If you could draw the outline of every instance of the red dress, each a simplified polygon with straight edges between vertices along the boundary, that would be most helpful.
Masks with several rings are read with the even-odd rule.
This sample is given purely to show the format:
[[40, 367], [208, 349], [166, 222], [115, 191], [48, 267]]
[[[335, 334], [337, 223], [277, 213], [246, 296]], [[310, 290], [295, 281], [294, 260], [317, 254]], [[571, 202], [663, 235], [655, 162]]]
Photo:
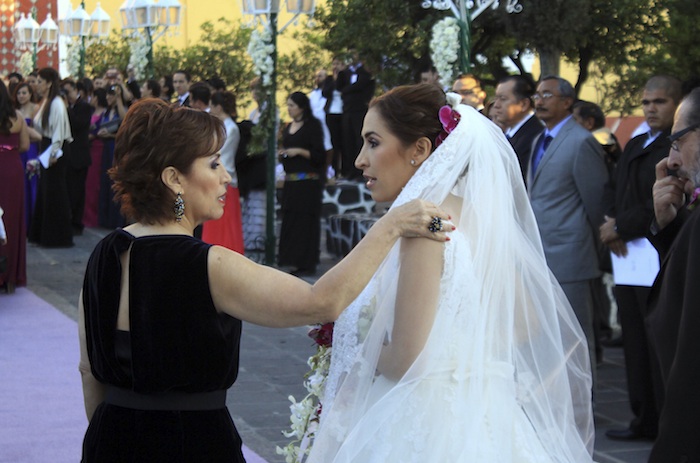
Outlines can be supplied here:
[[0, 257], [7, 258], [7, 269], [4, 273], [0, 273], [0, 285], [26, 286], [26, 232], [25, 209], [25, 185], [24, 178], [25, 174], [18, 148], [19, 144], [19, 132], [10, 134], [0, 134], [0, 206], [4, 211], [2, 218], [5, 225], [7, 237], [7, 245], [0, 245]]
[[208, 221], [203, 224], [202, 239], [205, 243], [220, 245], [244, 255], [244, 244], [242, 228], [242, 222], [239, 189], [228, 184], [227, 188], [226, 199], [223, 216], [216, 220], [212, 220]]

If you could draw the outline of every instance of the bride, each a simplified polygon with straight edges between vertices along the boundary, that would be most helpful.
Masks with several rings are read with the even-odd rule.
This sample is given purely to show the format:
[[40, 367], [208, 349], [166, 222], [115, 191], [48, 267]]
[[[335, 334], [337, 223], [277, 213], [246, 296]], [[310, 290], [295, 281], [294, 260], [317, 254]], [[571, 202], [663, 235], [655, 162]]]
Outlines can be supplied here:
[[423, 240], [403, 239], [393, 249], [365, 289], [336, 322], [330, 372], [326, 384], [321, 421], [308, 462], [404, 463], [409, 462], [590, 462], [593, 449], [590, 366], [584, 335], [565, 297], [548, 268], [515, 155], [500, 129], [469, 106], [445, 107], [446, 97], [436, 86], [421, 84], [396, 88], [373, 101], [363, 123], [363, 148], [356, 160], [376, 201], [394, 201], [392, 208], [418, 197], [441, 205], [457, 228], [446, 245]]

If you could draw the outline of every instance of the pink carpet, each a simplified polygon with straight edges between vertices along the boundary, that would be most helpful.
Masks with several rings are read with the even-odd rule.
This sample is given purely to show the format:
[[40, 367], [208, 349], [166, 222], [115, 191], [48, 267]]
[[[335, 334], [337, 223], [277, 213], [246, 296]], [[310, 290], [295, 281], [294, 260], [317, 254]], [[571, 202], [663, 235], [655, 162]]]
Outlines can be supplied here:
[[[79, 349], [76, 323], [25, 288], [18, 288], [14, 295], [0, 295], [0, 463], [74, 463], [80, 461], [82, 441], [87, 424], [84, 410], [80, 377], [78, 371]], [[244, 452], [248, 463], [268, 463], [255, 453], [244, 447]]]

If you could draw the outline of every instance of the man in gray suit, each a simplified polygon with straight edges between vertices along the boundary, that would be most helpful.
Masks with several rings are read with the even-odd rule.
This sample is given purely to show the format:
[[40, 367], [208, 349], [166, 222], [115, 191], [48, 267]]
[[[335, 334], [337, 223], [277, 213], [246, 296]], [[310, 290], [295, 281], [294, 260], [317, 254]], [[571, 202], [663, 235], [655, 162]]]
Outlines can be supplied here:
[[545, 131], [534, 141], [528, 172], [528, 189], [532, 207], [538, 223], [548, 264], [568, 298], [588, 340], [590, 357], [595, 360], [593, 321], [592, 281], [601, 276], [597, 246], [597, 230], [604, 220], [604, 210], [602, 200], [603, 189], [608, 179], [603, 150], [593, 136], [573, 119], [571, 111], [575, 98], [574, 90], [569, 82], [557, 76], [547, 76], [541, 79], [534, 97], [536, 114], [545, 125]]

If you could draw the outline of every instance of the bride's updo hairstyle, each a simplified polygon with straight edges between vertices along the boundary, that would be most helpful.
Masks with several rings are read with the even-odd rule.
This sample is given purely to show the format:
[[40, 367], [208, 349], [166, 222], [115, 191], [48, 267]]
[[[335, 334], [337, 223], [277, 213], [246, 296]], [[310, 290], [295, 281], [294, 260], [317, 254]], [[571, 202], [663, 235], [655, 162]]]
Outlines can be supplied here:
[[426, 137], [431, 140], [433, 151], [435, 147], [435, 141], [443, 128], [438, 117], [440, 108], [446, 104], [445, 93], [433, 84], [417, 84], [397, 87], [371, 101], [369, 107], [378, 111], [390, 132], [399, 139], [407, 147], [422, 137]]
[[187, 176], [195, 160], [218, 152], [226, 137], [224, 126], [220, 120], [203, 111], [186, 108], [174, 108], [160, 99], [144, 99], [137, 102], [130, 107], [117, 133], [114, 152], [114, 166], [108, 172], [114, 183], [115, 201], [121, 202], [121, 213], [132, 220], [149, 224], [166, 222], [174, 219], [173, 206], [175, 195], [161, 180], [161, 175], [165, 168], [171, 166]]

